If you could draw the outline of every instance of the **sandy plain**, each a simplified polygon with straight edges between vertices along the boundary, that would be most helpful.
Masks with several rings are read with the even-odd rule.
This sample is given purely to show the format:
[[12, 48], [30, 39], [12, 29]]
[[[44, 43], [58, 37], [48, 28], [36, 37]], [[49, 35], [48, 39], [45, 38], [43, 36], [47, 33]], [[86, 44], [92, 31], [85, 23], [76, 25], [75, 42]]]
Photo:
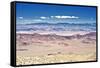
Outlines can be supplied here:
[[58, 33], [54, 34], [49, 34], [51, 33], [46, 34], [30, 33], [32, 34], [22, 33], [17, 33], [16, 40], [17, 38], [17, 43], [16, 47], [17, 45], [16, 51], [17, 49], [17, 65], [24, 65], [35, 64], [39, 64], [56, 63], [70, 62], [87, 61], [95, 61], [96, 59], [96, 32], [91, 32], [83, 33], [79, 32], [77, 33], [71, 33], [71, 35], [63, 35], [60, 33], [62, 35], [56, 34]]

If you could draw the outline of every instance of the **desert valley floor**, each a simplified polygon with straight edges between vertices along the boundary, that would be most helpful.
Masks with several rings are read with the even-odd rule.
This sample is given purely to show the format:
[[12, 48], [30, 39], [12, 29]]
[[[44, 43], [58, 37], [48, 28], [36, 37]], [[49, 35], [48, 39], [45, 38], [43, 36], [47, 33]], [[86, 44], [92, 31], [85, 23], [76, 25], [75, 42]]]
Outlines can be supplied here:
[[16, 46], [17, 46], [16, 50], [17, 54], [17, 65], [38, 64], [56, 63], [70, 62], [87, 61], [95, 61], [96, 59], [96, 32], [91, 32], [87, 33], [83, 35], [78, 34], [67, 36], [62, 36], [54, 34], [44, 34], [46, 35], [36, 33], [32, 34], [17, 33], [17, 38], [16, 36], [17, 40], [17, 44]]

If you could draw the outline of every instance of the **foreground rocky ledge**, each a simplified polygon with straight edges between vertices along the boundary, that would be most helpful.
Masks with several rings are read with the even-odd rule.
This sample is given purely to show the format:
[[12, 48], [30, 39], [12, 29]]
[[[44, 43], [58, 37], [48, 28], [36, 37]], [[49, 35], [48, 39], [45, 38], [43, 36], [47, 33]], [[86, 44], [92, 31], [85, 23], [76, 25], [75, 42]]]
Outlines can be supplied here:
[[37, 64], [41, 64], [54, 63], [59, 63], [70, 62], [74, 62], [87, 61], [95, 61], [96, 60], [96, 56], [95, 53], [90, 53], [92, 54], [81, 54], [83, 55], [77, 54], [65, 54], [51, 55], [37, 56], [17, 56], [17, 65], [24, 65]]

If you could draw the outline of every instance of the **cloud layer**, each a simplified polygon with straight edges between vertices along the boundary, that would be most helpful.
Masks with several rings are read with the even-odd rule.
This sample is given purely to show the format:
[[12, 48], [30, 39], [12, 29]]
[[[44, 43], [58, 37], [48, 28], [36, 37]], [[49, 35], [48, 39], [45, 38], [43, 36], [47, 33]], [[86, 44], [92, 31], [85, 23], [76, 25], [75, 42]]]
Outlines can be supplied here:
[[26, 19], [22, 16], [18, 17], [17, 21], [20, 23], [45, 23], [43, 22], [48, 23], [57, 23], [61, 22], [59, 23], [68, 22], [76, 22], [77, 19], [77, 22], [80, 20], [78, 16], [60, 16], [56, 15], [58, 16], [42, 16], [34, 17], [30, 19]]
[[47, 16], [41, 16], [40, 19], [78, 19], [80, 17], [76, 16], [51, 16], [45, 17]]

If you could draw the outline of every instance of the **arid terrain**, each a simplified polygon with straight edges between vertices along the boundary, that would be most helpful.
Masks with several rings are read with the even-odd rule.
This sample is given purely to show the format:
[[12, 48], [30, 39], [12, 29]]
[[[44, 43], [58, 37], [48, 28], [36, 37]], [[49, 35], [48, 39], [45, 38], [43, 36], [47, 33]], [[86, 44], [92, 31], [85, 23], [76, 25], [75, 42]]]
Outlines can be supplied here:
[[34, 64], [40, 64], [53, 63], [70, 62], [87, 61], [95, 61], [96, 59], [96, 33], [94, 32], [89, 32], [91, 33], [87, 33], [83, 35], [77, 34], [68, 36], [64, 36], [53, 34], [44, 34], [46, 35], [36, 33], [32, 34], [17, 33], [17, 42], [16, 40], [17, 44], [17, 50], [16, 48], [17, 52], [17, 65], [21, 65]]

